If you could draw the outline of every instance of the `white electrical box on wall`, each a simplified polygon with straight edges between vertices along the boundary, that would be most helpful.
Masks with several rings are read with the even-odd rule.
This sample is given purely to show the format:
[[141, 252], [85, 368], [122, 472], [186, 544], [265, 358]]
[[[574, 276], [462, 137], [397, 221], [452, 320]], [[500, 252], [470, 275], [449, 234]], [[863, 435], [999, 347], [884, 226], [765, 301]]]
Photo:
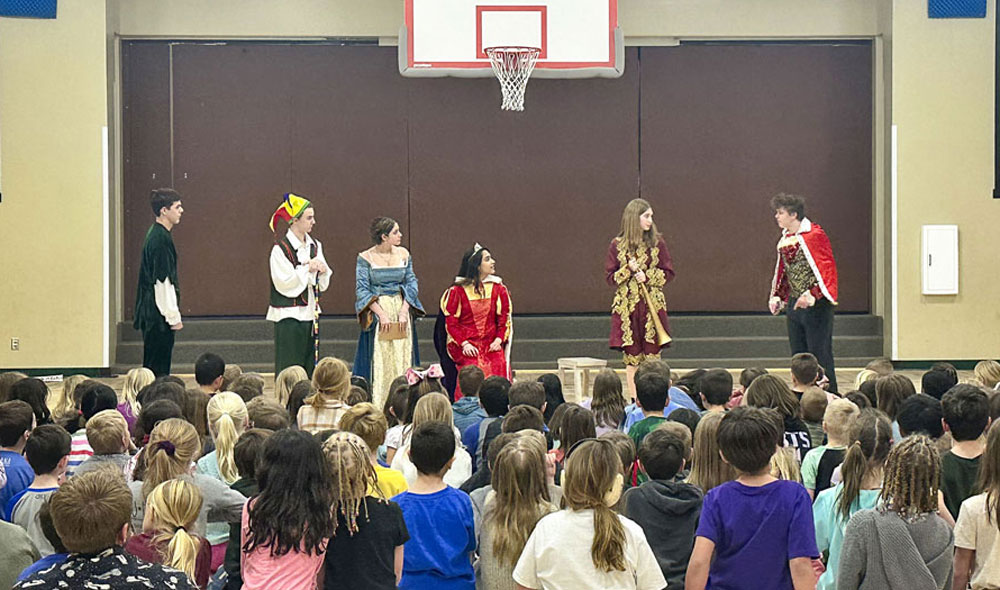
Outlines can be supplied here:
[[958, 294], [959, 258], [958, 225], [923, 225], [922, 230], [922, 294], [927, 295], [951, 295]]

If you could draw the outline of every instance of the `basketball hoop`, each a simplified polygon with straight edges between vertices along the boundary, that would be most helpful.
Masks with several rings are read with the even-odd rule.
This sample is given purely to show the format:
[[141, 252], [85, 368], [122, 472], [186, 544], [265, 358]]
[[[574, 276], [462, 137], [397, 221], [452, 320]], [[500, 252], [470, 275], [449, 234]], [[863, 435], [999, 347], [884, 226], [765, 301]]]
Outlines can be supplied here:
[[489, 47], [484, 50], [490, 59], [493, 70], [500, 83], [502, 94], [501, 110], [524, 111], [524, 95], [527, 84], [540, 52], [540, 48], [528, 47]]

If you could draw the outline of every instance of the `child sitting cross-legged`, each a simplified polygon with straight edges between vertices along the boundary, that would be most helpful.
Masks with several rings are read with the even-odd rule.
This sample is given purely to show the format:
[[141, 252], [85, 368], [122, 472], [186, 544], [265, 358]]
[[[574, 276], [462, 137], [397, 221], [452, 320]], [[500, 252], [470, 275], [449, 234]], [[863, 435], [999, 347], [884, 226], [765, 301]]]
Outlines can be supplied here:
[[513, 578], [520, 588], [552, 590], [592, 590], [613, 588], [617, 590], [661, 590], [667, 584], [640, 526], [610, 509], [619, 501], [623, 482], [622, 466], [614, 443], [604, 437], [581, 442], [568, 453], [564, 474], [563, 497], [564, 509], [543, 517], [534, 528], [514, 569]]
[[[333, 590], [361, 588], [367, 590], [395, 590], [402, 574], [404, 544], [410, 539], [400, 506], [381, 497], [376, 482], [376, 468], [372, 461], [373, 453], [360, 437], [347, 431], [334, 434], [324, 442], [323, 451], [330, 468], [333, 485], [333, 507], [336, 520], [336, 528], [327, 550], [324, 563], [324, 590]], [[353, 407], [352, 412], [360, 406], [367, 406], [384, 421], [371, 404], [363, 403]]]
[[456, 440], [451, 422], [429, 421], [417, 425], [413, 430], [406, 453], [418, 473], [408, 490], [392, 498], [402, 510], [410, 539], [405, 543], [403, 573], [399, 586], [400, 590], [472, 590], [476, 584], [471, 557], [476, 548], [472, 503], [468, 495], [445, 484], [444, 477], [455, 461]]
[[726, 414], [719, 423], [718, 440], [723, 459], [737, 470], [738, 478], [712, 489], [705, 497], [694, 547], [685, 578], [685, 589], [705, 590], [710, 576], [712, 588], [742, 588], [752, 581], [753, 587], [774, 590], [814, 588], [816, 579], [810, 560], [818, 557], [809, 495], [798, 482], [777, 479], [770, 474], [770, 462], [782, 440], [770, 410], [751, 407], [738, 407]]
[[671, 590], [683, 590], [685, 571], [690, 557], [704, 495], [699, 488], [689, 483], [675, 481], [675, 477], [684, 467], [691, 455], [691, 436], [688, 428], [679, 423], [668, 422], [648, 434], [638, 452], [640, 469], [650, 478], [646, 482], [625, 492], [622, 499], [623, 514], [641, 526]]

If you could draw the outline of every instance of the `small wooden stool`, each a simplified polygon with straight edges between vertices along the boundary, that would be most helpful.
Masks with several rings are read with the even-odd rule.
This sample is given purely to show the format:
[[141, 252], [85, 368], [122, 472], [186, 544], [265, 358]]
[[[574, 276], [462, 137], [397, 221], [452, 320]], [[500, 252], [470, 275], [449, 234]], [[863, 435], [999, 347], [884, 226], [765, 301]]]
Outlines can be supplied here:
[[559, 378], [563, 385], [565, 398], [566, 376], [566, 370], [572, 370], [574, 379], [573, 395], [573, 400], [567, 399], [566, 401], [580, 402], [588, 397], [590, 380], [589, 373], [591, 369], [599, 370], [607, 367], [607, 360], [587, 357], [565, 357], [557, 359]]

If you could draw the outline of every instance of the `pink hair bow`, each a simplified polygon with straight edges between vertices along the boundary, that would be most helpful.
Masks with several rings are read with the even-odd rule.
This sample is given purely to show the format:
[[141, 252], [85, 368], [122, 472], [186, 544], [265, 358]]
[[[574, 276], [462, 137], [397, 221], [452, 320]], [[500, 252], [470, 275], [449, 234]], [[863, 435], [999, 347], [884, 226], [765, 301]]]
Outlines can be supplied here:
[[422, 371], [418, 369], [408, 368], [405, 374], [408, 385], [413, 385], [427, 378], [440, 378], [444, 377], [444, 373], [440, 364], [432, 364], [426, 370]]

